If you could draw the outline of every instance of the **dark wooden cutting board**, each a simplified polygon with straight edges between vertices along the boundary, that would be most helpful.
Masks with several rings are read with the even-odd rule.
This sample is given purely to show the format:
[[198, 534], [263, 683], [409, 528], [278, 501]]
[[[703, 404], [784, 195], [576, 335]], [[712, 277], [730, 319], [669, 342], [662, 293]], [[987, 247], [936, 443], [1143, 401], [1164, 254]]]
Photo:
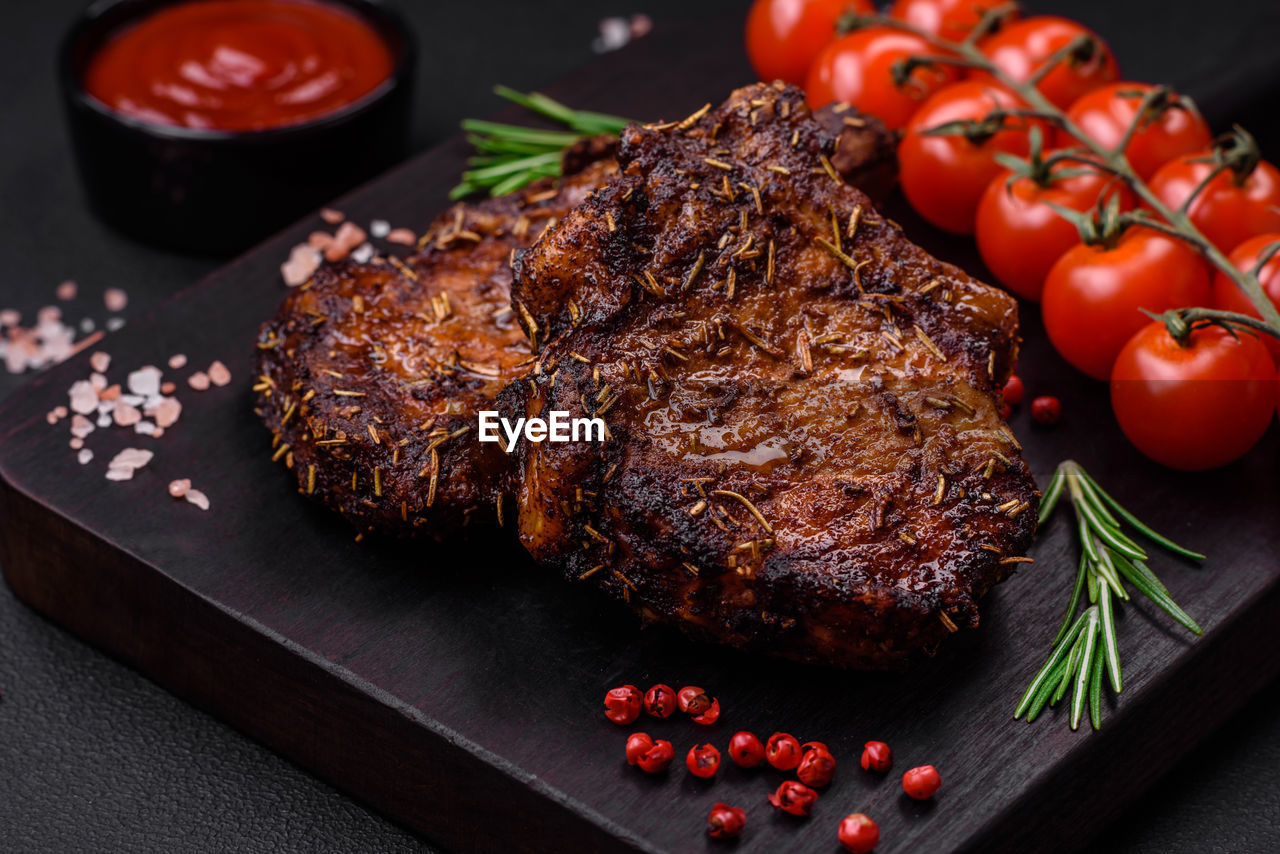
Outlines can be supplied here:
[[[1014, 703], [1041, 660], [1064, 606], [1076, 557], [1072, 533], [1060, 518], [1048, 525], [1035, 547], [1036, 564], [1019, 572], [985, 602], [983, 623], [905, 675], [844, 673], [780, 663], [687, 642], [670, 629], [639, 631], [633, 618], [584, 589], [563, 584], [493, 536], [449, 545], [357, 543], [344, 523], [297, 498], [291, 477], [269, 459], [268, 437], [252, 413], [251, 360], [256, 328], [284, 295], [277, 270], [289, 247], [322, 223], [312, 218], [278, 236], [108, 339], [113, 382], [130, 369], [185, 352], [194, 368], [222, 358], [236, 377], [233, 386], [198, 394], [182, 389], [183, 419], [158, 441], [103, 430], [88, 437], [98, 459], [82, 468], [67, 447], [66, 424], [50, 428], [44, 417], [88, 371], [87, 353], [39, 376], [0, 409], [0, 562], [15, 593], [32, 607], [390, 816], [458, 851], [715, 851], [703, 833], [707, 810], [718, 799], [749, 808], [740, 851], [835, 850], [835, 824], [848, 811], [866, 811], [881, 823], [884, 850], [1046, 850], [1079, 846], [1280, 668], [1280, 536], [1280, 431], [1274, 430], [1246, 460], [1214, 473], [1190, 476], [1161, 469], [1137, 455], [1115, 428], [1102, 385], [1082, 379], [1051, 352], [1032, 306], [1025, 312], [1021, 372], [1031, 393], [1056, 393], [1064, 402], [1065, 422], [1053, 432], [1033, 429], [1023, 410], [1012, 421], [1042, 484], [1058, 459], [1073, 456], [1154, 527], [1211, 556], [1202, 568], [1160, 554], [1153, 566], [1207, 632], [1193, 643], [1150, 606], [1127, 607], [1119, 627], [1127, 687], [1118, 702], [1106, 702], [1103, 732], [1069, 732], [1059, 711], [1032, 725], [1011, 720]], [[636, 724], [675, 742], [679, 756], [698, 739], [724, 746], [734, 730], [785, 731], [829, 743], [842, 766], [808, 822], [777, 814], [764, 800], [783, 775], [728, 767], [713, 781], [695, 781], [678, 766], [657, 778], [637, 773], [622, 762], [623, 730], [602, 719], [600, 697], [614, 683], [703, 684], [718, 694], [725, 710], [720, 724], [704, 729], [676, 720]], [[691, 28], [659, 33], [548, 90], [574, 105], [656, 119], [679, 117], [750, 79], [732, 32]], [[375, 218], [421, 226], [442, 208], [466, 151], [457, 140], [422, 155], [337, 204], [358, 223]], [[927, 762], [940, 768], [945, 788], [932, 803], [911, 802], [897, 785], [902, 769]], [[125, 445], [155, 448], [156, 459], [128, 483], [106, 483], [103, 462]], [[879, 778], [856, 768], [862, 743], [872, 737], [894, 745], [895, 771]], [[188, 476], [212, 498], [208, 514], [166, 497], [165, 484]], [[974, 268], [968, 245], [910, 227], [944, 256]]]

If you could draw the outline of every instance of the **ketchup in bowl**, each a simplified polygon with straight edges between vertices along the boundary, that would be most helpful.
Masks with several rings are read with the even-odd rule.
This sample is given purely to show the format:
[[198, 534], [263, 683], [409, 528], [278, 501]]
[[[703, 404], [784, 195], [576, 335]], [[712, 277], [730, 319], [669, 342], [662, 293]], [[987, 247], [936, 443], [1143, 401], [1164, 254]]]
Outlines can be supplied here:
[[302, 123], [338, 111], [372, 92], [391, 77], [394, 65], [390, 48], [369, 23], [339, 5], [307, 0], [189, 0], [159, 9], [114, 35], [90, 58], [82, 80], [87, 93], [118, 113], [149, 123], [218, 131], [256, 131]]

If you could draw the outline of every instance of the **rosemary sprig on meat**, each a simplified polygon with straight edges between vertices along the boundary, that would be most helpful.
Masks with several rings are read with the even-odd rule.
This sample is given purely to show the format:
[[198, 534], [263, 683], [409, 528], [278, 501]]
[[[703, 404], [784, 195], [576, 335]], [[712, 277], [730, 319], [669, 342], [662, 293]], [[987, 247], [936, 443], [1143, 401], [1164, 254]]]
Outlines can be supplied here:
[[476, 153], [467, 160], [469, 169], [463, 173], [461, 182], [450, 191], [450, 198], [455, 200], [482, 191], [496, 197], [510, 193], [540, 178], [562, 175], [563, 155], [566, 149], [582, 140], [595, 136], [619, 134], [630, 120], [615, 116], [587, 111], [574, 110], [540, 93], [524, 94], [504, 86], [494, 88], [496, 94], [525, 108], [536, 114], [566, 127], [567, 131], [551, 130], [470, 119], [464, 119], [461, 125]]
[[[1115, 619], [1118, 602], [1131, 601], [1126, 581], [1194, 635], [1203, 633], [1197, 623], [1172, 599], [1167, 588], [1147, 565], [1148, 555], [1121, 527], [1126, 525], [1167, 550], [1184, 557], [1200, 560], [1205, 556], [1180, 546], [1152, 530], [1110, 496], [1073, 460], [1061, 462], [1041, 499], [1040, 523], [1049, 517], [1064, 492], [1071, 496], [1082, 553], [1066, 614], [1052, 642], [1052, 651], [1023, 694], [1013, 717], [1033, 721], [1048, 706], [1053, 706], [1070, 692], [1070, 726], [1074, 731], [1079, 726], [1087, 701], [1092, 728], [1100, 729], [1104, 675], [1114, 693], [1121, 693], [1123, 685]], [[1089, 605], [1077, 614], [1082, 596], [1087, 591]]]

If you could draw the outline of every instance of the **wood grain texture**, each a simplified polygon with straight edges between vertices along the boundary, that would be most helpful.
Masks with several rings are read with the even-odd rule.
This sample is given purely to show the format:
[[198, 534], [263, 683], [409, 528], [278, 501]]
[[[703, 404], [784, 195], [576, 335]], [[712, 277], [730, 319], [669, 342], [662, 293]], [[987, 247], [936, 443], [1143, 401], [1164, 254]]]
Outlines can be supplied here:
[[[633, 619], [582, 588], [561, 584], [494, 537], [448, 545], [356, 543], [343, 523], [298, 499], [288, 476], [268, 460], [268, 436], [253, 416], [248, 388], [254, 334], [283, 294], [276, 271], [289, 246], [321, 223], [313, 218], [287, 231], [107, 340], [118, 371], [186, 352], [194, 367], [221, 357], [237, 379], [226, 389], [182, 396], [186, 409], [178, 426], [156, 442], [97, 432], [89, 440], [100, 462], [128, 443], [156, 448], [158, 457], [130, 483], [106, 483], [99, 463], [81, 468], [66, 447], [65, 428], [48, 428], [43, 417], [88, 370], [85, 357], [39, 376], [0, 411], [0, 566], [22, 600], [188, 699], [445, 846], [461, 851], [702, 850], [705, 813], [717, 799], [749, 808], [749, 823], [739, 850], [834, 850], [834, 825], [847, 811], [866, 811], [881, 823], [885, 851], [1067, 849], [1081, 844], [1280, 667], [1271, 651], [1280, 637], [1278, 430], [1236, 466], [1202, 476], [1170, 473], [1144, 460], [1118, 435], [1101, 385], [1083, 380], [1051, 352], [1032, 310], [1024, 314], [1026, 344], [1020, 370], [1030, 393], [1054, 393], [1064, 401], [1064, 424], [1054, 432], [1033, 429], [1023, 409], [1012, 423], [1041, 482], [1060, 458], [1074, 456], [1130, 508], [1161, 531], [1212, 556], [1201, 569], [1159, 554], [1152, 565], [1207, 633], [1193, 644], [1151, 607], [1127, 607], [1119, 629], [1127, 686], [1118, 703], [1107, 703], [1102, 734], [1070, 733], [1058, 712], [1031, 726], [1011, 719], [1012, 706], [1044, 654], [1069, 590], [1075, 541], [1063, 518], [1050, 523], [1035, 548], [1036, 564], [1021, 570], [986, 602], [983, 624], [907, 674], [849, 674], [779, 663], [689, 643], [668, 629], [639, 632]], [[624, 730], [603, 720], [599, 699], [611, 684], [701, 683], [718, 693], [726, 713], [706, 730], [683, 721], [641, 722], [683, 752], [697, 740], [724, 744], [736, 729], [785, 730], [827, 742], [843, 764], [807, 823], [774, 813], [763, 800], [783, 775], [726, 768], [716, 781], [696, 781], [677, 766], [659, 778], [636, 773], [621, 761]], [[576, 105], [651, 118], [677, 118], [750, 78], [733, 45], [710, 43], [704, 30], [660, 32], [620, 55], [606, 57], [549, 91]], [[466, 152], [457, 140], [415, 159], [337, 204], [355, 219], [422, 225], [440, 209]], [[941, 769], [945, 789], [931, 804], [909, 801], [897, 786], [901, 770], [928, 762]], [[895, 772], [881, 779], [856, 769], [861, 744], [872, 737], [895, 746]], [[165, 483], [189, 476], [214, 502], [207, 515], [166, 497]], [[908, 223], [910, 233], [980, 275], [965, 244]]]

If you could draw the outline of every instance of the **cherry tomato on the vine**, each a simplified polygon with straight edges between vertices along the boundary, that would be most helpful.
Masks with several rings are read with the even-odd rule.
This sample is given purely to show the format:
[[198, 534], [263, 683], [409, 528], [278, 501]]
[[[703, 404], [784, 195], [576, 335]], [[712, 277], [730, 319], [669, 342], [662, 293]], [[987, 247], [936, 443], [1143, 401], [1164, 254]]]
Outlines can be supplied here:
[[1078, 244], [1063, 254], [1048, 273], [1042, 297], [1042, 312], [1046, 330], [1057, 351], [1073, 366], [1096, 379], [1109, 380], [1116, 356], [1135, 333], [1150, 321], [1139, 309], [1159, 313], [1169, 309], [1207, 304], [1211, 293], [1209, 271], [1198, 253], [1184, 242], [1145, 227], [1131, 227], [1119, 237], [1114, 246]]
[[871, 15], [876, 10], [871, 0], [755, 0], [747, 15], [745, 37], [747, 53], [752, 66], [761, 80], [768, 81], [779, 79], [797, 85], [803, 85], [808, 70], [817, 54], [836, 37], [836, 21], [848, 11]]
[[[1207, 148], [1213, 141], [1207, 123], [1192, 104], [1180, 105], [1175, 97], [1159, 108], [1158, 115], [1144, 117], [1126, 146], [1125, 153], [1130, 164], [1144, 181], [1150, 178], [1167, 162], [1177, 157]], [[1097, 88], [1076, 100], [1066, 114], [1087, 136], [1109, 149], [1113, 149], [1121, 143], [1127, 130], [1134, 122], [1144, 96], [1155, 88], [1149, 83], [1119, 82]], [[1062, 147], [1079, 145], [1074, 137], [1059, 129], [1056, 143]]]
[[[1020, 117], [1000, 116], [1000, 112], [1024, 107], [1014, 95], [999, 85], [977, 81], [964, 81], [944, 88], [929, 98], [911, 120], [899, 148], [901, 187], [912, 207], [927, 220], [945, 230], [963, 234], [973, 233], [977, 205], [991, 181], [1003, 169], [992, 157], [998, 151], [1026, 157], [1030, 147], [1028, 130], [1037, 123]], [[968, 133], [929, 135], [926, 131], [944, 124], [972, 119], [979, 124]]]
[[977, 209], [975, 232], [978, 248], [984, 262], [997, 279], [1010, 290], [1026, 299], [1039, 300], [1046, 275], [1061, 255], [1081, 241], [1077, 227], [1051, 208], [1052, 204], [1078, 211], [1087, 211], [1095, 207], [1100, 196], [1118, 195], [1122, 211], [1132, 207], [1132, 195], [1124, 185], [1104, 173], [1086, 170], [1074, 163], [1063, 163], [1042, 184], [1025, 175], [1010, 182], [1011, 172], [1005, 171], [996, 176], [983, 194]]
[[[889, 8], [888, 13], [890, 17], [903, 21], [919, 29], [953, 42], [963, 41], [989, 10], [1011, 5], [1001, 0], [895, 0]], [[1016, 9], [1003, 19], [1006, 24], [1018, 18]]]
[[837, 101], [848, 102], [862, 111], [876, 116], [892, 129], [903, 128], [930, 94], [959, 79], [960, 73], [954, 66], [943, 65], [915, 68], [901, 87], [896, 84], [893, 75], [894, 65], [908, 56], [938, 54], [937, 49], [920, 36], [883, 27], [869, 27], [854, 31], [828, 44], [814, 61], [805, 80], [806, 100], [815, 109]]
[[[1261, 159], [1248, 175], [1240, 179], [1230, 168], [1218, 174], [1194, 198], [1188, 210], [1188, 215], [1196, 227], [1223, 252], [1229, 252], [1249, 238], [1262, 233], [1280, 232], [1280, 169]], [[1149, 187], [1165, 204], [1174, 209], [1180, 208], [1195, 189], [1215, 168], [1210, 151], [1178, 157], [1162, 166], [1150, 180]]]
[[[1078, 23], [1062, 17], [1045, 15], [1030, 17], [1009, 25], [981, 42], [980, 47], [995, 66], [1014, 81], [1026, 82], [1043, 69], [1055, 53], [1080, 39], [1080, 48], [1043, 74], [1037, 85], [1041, 93], [1058, 108], [1067, 109], [1074, 101], [1095, 88], [1118, 78], [1118, 66], [1110, 47], [1095, 33]], [[989, 75], [975, 75], [989, 80]]]
[[1140, 451], [1160, 464], [1183, 470], [1202, 470], [1223, 465], [1243, 456], [1262, 436], [1269, 426], [1275, 402], [1276, 369], [1267, 351], [1255, 336], [1241, 332], [1234, 335], [1216, 325], [1192, 330], [1186, 347], [1177, 343], [1161, 322], [1151, 322], [1134, 335], [1118, 356], [1111, 378], [1111, 396], [1114, 411], [1123, 432]]
[[[1214, 308], [1260, 317], [1260, 313], [1251, 301], [1226, 274], [1218, 270], [1213, 281], [1212, 304]], [[1240, 270], [1253, 271], [1260, 257], [1274, 244], [1280, 243], [1280, 233], [1258, 235], [1243, 242], [1230, 252], [1229, 259]], [[1267, 260], [1258, 273], [1259, 282], [1272, 303], [1280, 309], [1280, 252]], [[1261, 338], [1275, 360], [1280, 361], [1280, 339], [1264, 334]]]

